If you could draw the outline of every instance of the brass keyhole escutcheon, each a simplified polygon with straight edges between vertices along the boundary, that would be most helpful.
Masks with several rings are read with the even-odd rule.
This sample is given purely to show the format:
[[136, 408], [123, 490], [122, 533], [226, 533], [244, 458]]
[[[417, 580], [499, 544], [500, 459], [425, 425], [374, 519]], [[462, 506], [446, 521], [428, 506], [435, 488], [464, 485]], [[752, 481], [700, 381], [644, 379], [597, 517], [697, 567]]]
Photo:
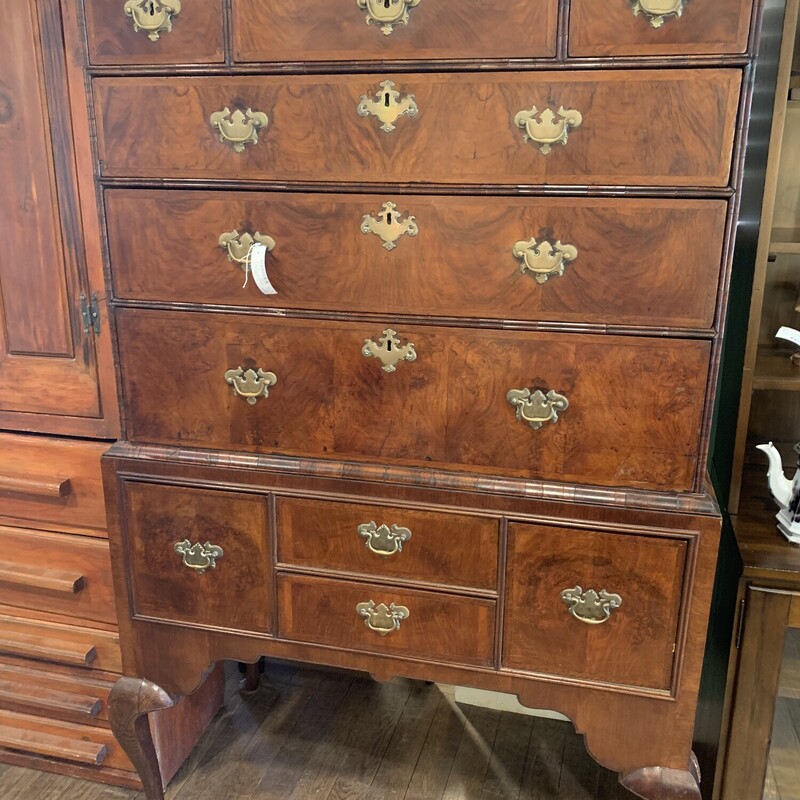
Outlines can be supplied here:
[[660, 28], [669, 17], [681, 18], [685, 4], [688, 0], [630, 0], [634, 17], [642, 14], [648, 19], [651, 26], [656, 29]]
[[416, 360], [417, 356], [414, 344], [410, 342], [402, 345], [394, 329], [385, 329], [377, 342], [371, 339], [365, 339], [362, 354], [366, 358], [373, 357], [379, 359], [382, 364], [382, 370], [388, 373], [395, 373], [398, 362], [405, 361], [412, 362]]
[[401, 236], [406, 235], [413, 237], [417, 235], [419, 230], [414, 216], [408, 214], [404, 215], [395, 213], [397, 206], [391, 202], [387, 202], [382, 205], [382, 210], [376, 215], [367, 214], [362, 217], [361, 230], [363, 234], [373, 234], [382, 239], [384, 249], [391, 251], [397, 246], [397, 241]]
[[391, 133], [396, 128], [395, 124], [401, 116], [415, 117], [418, 113], [418, 108], [413, 95], [407, 95], [401, 99], [401, 92], [395, 89], [395, 84], [389, 80], [381, 82], [379, 91], [374, 93], [374, 97], [362, 96], [357, 107], [357, 113], [362, 117], [374, 116], [382, 123], [380, 129], [387, 133]]
[[135, 32], [144, 31], [152, 42], [158, 41], [162, 32], [171, 32], [173, 19], [181, 13], [181, 0], [126, 0], [123, 7], [124, 13], [132, 18]]
[[374, 23], [379, 26], [382, 33], [387, 36], [393, 34], [394, 26], [408, 24], [410, 10], [418, 5], [421, 0], [356, 0], [358, 8], [366, 11], [366, 21], [368, 25]]

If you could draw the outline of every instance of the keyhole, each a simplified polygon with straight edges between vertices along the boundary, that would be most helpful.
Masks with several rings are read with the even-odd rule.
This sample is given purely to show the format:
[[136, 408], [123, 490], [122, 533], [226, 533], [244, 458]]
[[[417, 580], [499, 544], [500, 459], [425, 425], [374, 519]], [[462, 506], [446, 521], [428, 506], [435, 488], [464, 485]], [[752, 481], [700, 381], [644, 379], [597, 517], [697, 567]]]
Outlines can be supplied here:
[[387, 92], [384, 97], [384, 106], [388, 108], [390, 104], [390, 94]]
[[384, 0], [384, 4], [383, 2], [385, 8], [388, 9], [390, 8], [390, 4], [391, 0]]
[[392, 214], [393, 213], [389, 212], [387, 214], [386, 220], [387, 218], [387, 222], [390, 226], [392, 223]]
[[155, 16], [156, 12], [155, 6], [155, 2], [154, 3], [153, 0], [148, 4], [149, 8], [149, 15], [151, 16]]
[[392, 342], [393, 341], [389, 340], [387, 342], [387, 352], [391, 352], [392, 350]]

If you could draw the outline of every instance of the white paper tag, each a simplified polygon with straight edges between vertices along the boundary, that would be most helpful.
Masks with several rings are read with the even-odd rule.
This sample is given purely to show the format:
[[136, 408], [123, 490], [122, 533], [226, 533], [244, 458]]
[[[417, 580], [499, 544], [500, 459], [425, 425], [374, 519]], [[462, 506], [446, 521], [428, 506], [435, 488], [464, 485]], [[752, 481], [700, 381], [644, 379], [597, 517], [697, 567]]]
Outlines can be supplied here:
[[251, 249], [249, 258], [250, 270], [254, 280], [259, 290], [265, 295], [275, 295], [278, 293], [271, 283], [267, 275], [266, 262], [267, 249], [263, 244], [255, 243]]
[[800, 348], [800, 331], [787, 326], [783, 326], [778, 331], [775, 336], [780, 339], [782, 339], [791, 343]]

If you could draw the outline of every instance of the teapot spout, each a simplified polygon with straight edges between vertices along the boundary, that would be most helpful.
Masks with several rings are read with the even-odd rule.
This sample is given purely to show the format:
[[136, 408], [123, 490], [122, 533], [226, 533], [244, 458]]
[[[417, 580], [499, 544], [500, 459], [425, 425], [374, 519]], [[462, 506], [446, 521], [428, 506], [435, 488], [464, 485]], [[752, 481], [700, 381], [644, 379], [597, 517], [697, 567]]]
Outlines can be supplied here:
[[769, 459], [768, 480], [771, 493], [776, 502], [783, 508], [787, 508], [791, 500], [793, 482], [784, 476], [782, 461], [779, 452], [771, 442], [768, 444], [757, 445], [757, 449], [765, 453]]

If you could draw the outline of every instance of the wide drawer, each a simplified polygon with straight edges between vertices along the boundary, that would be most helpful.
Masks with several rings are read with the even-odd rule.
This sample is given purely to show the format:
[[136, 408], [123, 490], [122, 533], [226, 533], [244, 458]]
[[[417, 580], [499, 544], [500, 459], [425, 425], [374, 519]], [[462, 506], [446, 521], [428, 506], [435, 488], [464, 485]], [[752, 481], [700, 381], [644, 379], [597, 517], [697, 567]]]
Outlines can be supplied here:
[[115, 623], [116, 618], [108, 542], [82, 537], [0, 526], [0, 595], [4, 604], [29, 608], [77, 617], [81, 619]]
[[364, 505], [296, 498], [277, 498], [278, 564], [364, 574], [379, 578], [401, 578], [438, 584], [491, 590], [496, 588], [498, 555], [498, 520], [458, 514], [414, 510], [406, 508]]
[[267, 633], [271, 628], [272, 567], [269, 547], [267, 501], [262, 496], [125, 481], [123, 492], [125, 537], [134, 615], [139, 616]]
[[382, 323], [342, 323], [119, 308], [117, 318], [128, 437], [131, 441], [333, 458], [369, 459], [429, 467], [434, 465], [559, 481], [678, 490], [691, 489], [696, 465], [710, 353], [709, 341], [417, 327]]
[[503, 667], [578, 679], [662, 690], [671, 689], [688, 547], [686, 539], [591, 531], [523, 524], [509, 524], [507, 586], [504, 621]]
[[0, 434], [0, 519], [33, 527], [78, 532], [93, 536], [107, 536], [100, 459], [109, 446], [105, 443], [65, 440], [46, 437]]
[[492, 600], [463, 597], [439, 593], [294, 575], [278, 574], [279, 634], [281, 638], [394, 656], [405, 656], [449, 663], [489, 665], [493, 660], [496, 603]]
[[138, 64], [220, 63], [224, 61], [223, 16], [222, 0], [192, 0], [181, 2], [174, 0], [83, 0], [87, 30], [90, 63], [95, 65]]
[[262, 0], [232, 0], [234, 59], [238, 61], [384, 61], [397, 60], [526, 58], [555, 56], [558, 0], [509, 0], [502, 4], [485, 3], [480, 0], [302, 0], [287, 0], [282, 3], [267, 3]]
[[[728, 184], [741, 76], [739, 69], [572, 71], [532, 73], [293, 76], [289, 82], [285, 77], [105, 78], [95, 80], [99, 156], [104, 176], [333, 182], [397, 182], [506, 185], [542, 184], [645, 185], [720, 187]], [[357, 109], [377, 95], [376, 107], [383, 109], [389, 79], [402, 96], [414, 94], [417, 113], [396, 118], [393, 131], [367, 108], [363, 117]], [[665, 108], [678, 110], [665, 116]]]
[[569, 49], [570, 56], [620, 56], [743, 53], [747, 48], [753, 4], [753, 0], [611, 0], [602, 4], [595, 0], [570, 0]]
[[[125, 299], [274, 308], [368, 312], [669, 327], [711, 327], [714, 315], [727, 207], [725, 201], [659, 199], [507, 198], [271, 193], [108, 190], [105, 196], [115, 296]], [[250, 236], [270, 235], [276, 244], [268, 256], [268, 274], [278, 294], [265, 297], [250, 277], [246, 285], [242, 266]], [[395, 203], [397, 215], [413, 215], [418, 231], [413, 237], [400, 225], [387, 240], [361, 230], [366, 214], [377, 220], [387, 202]], [[162, 235], [140, 235], [145, 231], [161, 231]]]

